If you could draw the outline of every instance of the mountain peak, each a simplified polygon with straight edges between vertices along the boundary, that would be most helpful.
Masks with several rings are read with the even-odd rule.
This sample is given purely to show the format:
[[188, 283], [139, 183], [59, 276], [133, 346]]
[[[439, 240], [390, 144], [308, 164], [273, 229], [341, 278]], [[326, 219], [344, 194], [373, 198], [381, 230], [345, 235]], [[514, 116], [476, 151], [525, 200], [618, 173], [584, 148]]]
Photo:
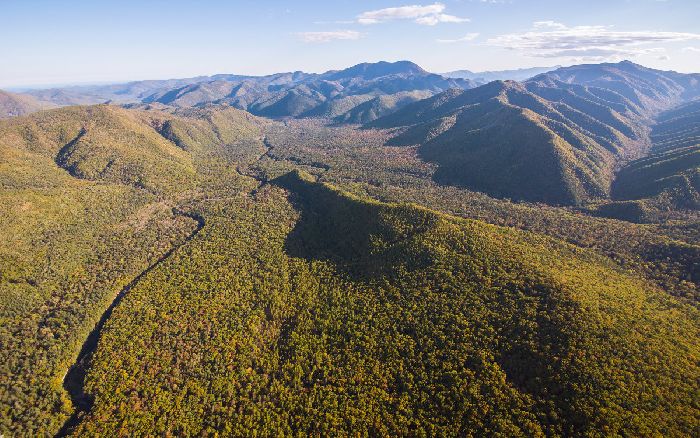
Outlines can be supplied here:
[[400, 61], [394, 62], [380, 61], [373, 63], [361, 63], [343, 70], [329, 72], [324, 75], [330, 80], [334, 80], [355, 77], [359, 77], [366, 80], [372, 80], [383, 76], [400, 75], [427, 75], [429, 73], [413, 62], [407, 61]]

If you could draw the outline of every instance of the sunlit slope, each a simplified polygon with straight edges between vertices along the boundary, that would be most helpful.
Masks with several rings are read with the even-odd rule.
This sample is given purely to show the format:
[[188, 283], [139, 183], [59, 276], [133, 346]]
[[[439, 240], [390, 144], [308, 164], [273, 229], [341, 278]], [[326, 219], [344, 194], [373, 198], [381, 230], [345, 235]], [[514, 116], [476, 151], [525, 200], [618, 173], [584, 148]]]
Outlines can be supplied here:
[[[54, 435], [71, 413], [70, 403], [62, 387], [62, 379], [82, 343], [101, 313], [124, 283], [192, 230], [194, 221], [174, 214], [168, 205], [157, 201], [156, 196], [136, 187], [107, 181], [92, 181], [76, 178], [56, 164], [53, 156], [61, 146], [48, 130], [43, 130], [40, 124], [46, 114], [0, 123], [0, 226], [3, 230], [0, 243], [0, 362], [0, 433], [12, 436]], [[81, 120], [71, 120], [62, 110], [50, 117], [65, 116], [62, 127], [68, 130], [72, 123], [79, 127]]]
[[519, 228], [551, 236], [585, 248], [593, 249], [658, 282], [666, 292], [698, 300], [697, 286], [700, 282], [700, 273], [696, 268], [700, 255], [700, 240], [695, 223], [690, 219], [686, 225], [678, 220], [666, 226], [637, 225], [625, 222], [588, 216], [579, 211], [535, 204], [517, 203], [496, 199], [458, 187], [436, 184], [431, 180], [436, 165], [427, 163], [415, 156], [415, 148], [407, 147], [384, 146], [390, 132], [346, 127], [316, 127], [300, 122], [270, 125], [266, 132], [266, 141], [272, 150], [259, 162], [268, 174], [277, 176], [296, 167], [315, 173], [324, 181], [333, 183], [346, 190], [386, 201], [409, 201], [446, 213], [485, 221], [489, 223]]
[[[259, 134], [249, 115], [233, 109], [188, 111], [178, 115], [156, 112], [129, 111], [113, 107], [101, 106], [59, 109], [0, 122], [0, 225], [3, 231], [0, 241], [0, 386], [0, 434], [12, 436], [32, 436], [55, 435], [75, 409], [61, 383], [89, 333], [121, 288], [196, 230], [197, 222], [179, 211], [180, 204], [195, 196], [216, 196], [212, 184], [225, 188], [224, 196], [239, 196], [240, 186], [230, 180], [237, 176], [235, 157], [257, 157], [260, 153]], [[104, 159], [113, 161], [108, 172], [92, 172]], [[57, 158], [70, 148], [70, 165]]]
[[[259, 161], [274, 162], [280, 169], [304, 162], [304, 147], [315, 151], [310, 167], [328, 176], [343, 163], [327, 151], [374, 151], [371, 131], [345, 137], [337, 145], [326, 145], [321, 131], [300, 130], [297, 149], [283, 150], [266, 121], [231, 108], [213, 107], [142, 111], [101, 106], [58, 110], [0, 123], [0, 222], [11, 238], [0, 244], [0, 277], [0, 343], [10, 346], [0, 353], [0, 432], [12, 435], [53, 435], [75, 409], [60, 383], [89, 331], [119, 289], [138, 278], [106, 322], [84, 388], [96, 397], [94, 407], [79, 416], [74, 434], [184, 435], [269, 433], [337, 435], [357, 431], [380, 435], [555, 435], [610, 434], [682, 436], [697, 433], [698, 310], [658, 289], [599, 254], [537, 235], [460, 219], [408, 204], [385, 204], [354, 196], [295, 172], [268, 182]], [[639, 264], [669, 265], [666, 281], [694, 280], [692, 269], [697, 247], [674, 242], [625, 239], [631, 250], [646, 254]], [[604, 234], [585, 234], [573, 219], [567, 230], [563, 210], [550, 208], [537, 226], [582, 245], [614, 235], [617, 228], [600, 219]], [[350, 176], [369, 175], [381, 184], [383, 167], [350, 163]], [[90, 157], [107, 155], [123, 173], [96, 172]], [[75, 142], [76, 169], [57, 158], [78, 135], [87, 139]], [[421, 170], [406, 159], [381, 164]], [[604, 250], [622, 264], [629, 254]], [[196, 223], [181, 212], [201, 218], [201, 229], [194, 235]]]
[[683, 436], [695, 433], [699, 412], [693, 401], [698, 391], [698, 312], [618, 270], [611, 261], [554, 240], [473, 221], [461, 220], [412, 205], [386, 204], [357, 198], [293, 172], [260, 189], [254, 197], [212, 201], [192, 205], [208, 221], [201, 233], [130, 291], [105, 327], [86, 388], [97, 397], [94, 407], [74, 432], [78, 435], [100, 433], [199, 435], [207, 434], [248, 435], [271, 432], [291, 435], [357, 433], [385, 435], [487, 435], [497, 433], [512, 436], [611, 434]]
[[[500, 197], [548, 202], [554, 204], [580, 203], [588, 199], [604, 197], [608, 191], [607, 180], [613, 162], [614, 150], [610, 140], [602, 141], [597, 136], [575, 124], [553, 104], [528, 91], [523, 85], [513, 82], [495, 82], [473, 90], [457, 91], [412, 104], [385, 119], [379, 119], [376, 125], [382, 127], [411, 122], [411, 113], [418, 114], [419, 122], [393, 140], [391, 144], [421, 144], [420, 153], [422, 157], [440, 165], [434, 179], [440, 183], [458, 185]], [[609, 139], [623, 136], [612, 127], [603, 132]], [[595, 127], [604, 126], [591, 120]]]
[[0, 126], [0, 144], [20, 152], [28, 152], [54, 160], [56, 164], [77, 178], [125, 184], [159, 194], [172, 193], [191, 187], [194, 171], [191, 159], [187, 153], [161, 136], [147, 123], [139, 118], [139, 113], [107, 105], [88, 107], [70, 107], [37, 113], [27, 117], [11, 119]]
[[0, 119], [2, 119], [24, 115], [45, 109], [51, 108], [55, 104], [40, 101], [29, 95], [12, 93], [0, 90]]
[[419, 145], [422, 158], [440, 165], [434, 179], [439, 183], [464, 187], [498, 197], [555, 204], [581, 204], [609, 197], [615, 169], [619, 162], [642, 157], [650, 147], [647, 127], [658, 113], [700, 94], [697, 75], [687, 75], [650, 69], [627, 62], [613, 64], [584, 65], [561, 68], [532, 78], [525, 82], [497, 81], [469, 90], [450, 90], [428, 99], [411, 104], [373, 122], [368, 126], [403, 129], [391, 142], [397, 145]]

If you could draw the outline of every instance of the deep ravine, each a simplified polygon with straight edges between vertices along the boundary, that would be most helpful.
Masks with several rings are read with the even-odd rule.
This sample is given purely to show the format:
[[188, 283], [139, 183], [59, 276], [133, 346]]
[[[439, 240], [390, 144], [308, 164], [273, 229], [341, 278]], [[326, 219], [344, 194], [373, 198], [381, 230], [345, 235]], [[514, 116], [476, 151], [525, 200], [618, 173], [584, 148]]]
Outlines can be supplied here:
[[110, 317], [114, 309], [124, 297], [141, 279], [169, 257], [178, 249], [194, 238], [204, 226], [205, 222], [203, 217], [194, 213], [173, 209], [174, 214], [191, 218], [197, 222], [196, 228], [180, 243], [171, 248], [141, 272], [119, 291], [109, 306], [104, 312], [97, 323], [84, 342], [75, 362], [68, 370], [63, 380], [63, 387], [69, 395], [73, 404], [74, 412], [57, 433], [56, 437], [68, 436], [73, 429], [79, 424], [83, 413], [89, 412], [94, 402], [94, 397], [84, 391], [85, 378], [90, 366], [92, 355], [97, 347], [101, 332], [105, 324]]

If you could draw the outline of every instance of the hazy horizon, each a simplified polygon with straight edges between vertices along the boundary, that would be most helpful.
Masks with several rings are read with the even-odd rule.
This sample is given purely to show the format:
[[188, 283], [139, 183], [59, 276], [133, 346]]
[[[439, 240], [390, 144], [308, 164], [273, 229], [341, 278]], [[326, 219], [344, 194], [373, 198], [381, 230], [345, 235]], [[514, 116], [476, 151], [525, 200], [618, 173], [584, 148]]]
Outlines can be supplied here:
[[[99, 81], [49, 83], [26, 85], [20, 85], [5, 87], [4, 89], [8, 91], [21, 92], [25, 90], [33, 90], [57, 88], [86, 87], [91, 86], [110, 85], [153, 80], [176, 80], [200, 77], [209, 77], [230, 74], [235, 75], [240, 73], [234, 72], [213, 72], [215, 73], [200, 74], [189, 76], [146, 77], [133, 79], [122, 79]], [[497, 70], [479, 70], [464, 68], [448, 71], [432, 71], [425, 69], [431, 73], [442, 74], [458, 71], [463, 71], [468, 70], [476, 74], [481, 73], [496, 72], [514, 70], [545, 69], [549, 68], [555, 69], [563, 66], [561, 65], [555, 65], [547, 66], [543, 65], [539, 66]], [[248, 76], [255, 77], [262, 77], [279, 73], [287, 73], [300, 71], [305, 73], [314, 74], [320, 74], [352, 67], [359, 64], [355, 64], [336, 69], [324, 69], [316, 71], [306, 71], [298, 69], [272, 72]], [[380, 60], [366, 63], [391, 62], [400, 62], [405, 61], [412, 62], [414, 61], [402, 59], [393, 61]], [[419, 63], [414, 64], [421, 66]]]
[[596, 0], [583, 4], [574, 1], [474, 0], [447, 0], [439, 2], [389, 1], [339, 1], [330, 6], [318, 1], [302, 1], [291, 5], [278, 1], [264, 2], [211, 0], [196, 4], [182, 0], [141, 3], [132, 1], [93, 3], [76, 0], [55, 1], [33, 0], [0, 5], [6, 23], [0, 31], [0, 40], [13, 42], [5, 47], [0, 82], [2, 88], [31, 88], [202, 76], [224, 73], [259, 75], [298, 70], [314, 73], [345, 68], [363, 62], [409, 60], [434, 73], [458, 70], [487, 71], [629, 60], [649, 67], [689, 73], [700, 71], [700, 36], [695, 18], [700, 14], [700, 4], [690, 0]]

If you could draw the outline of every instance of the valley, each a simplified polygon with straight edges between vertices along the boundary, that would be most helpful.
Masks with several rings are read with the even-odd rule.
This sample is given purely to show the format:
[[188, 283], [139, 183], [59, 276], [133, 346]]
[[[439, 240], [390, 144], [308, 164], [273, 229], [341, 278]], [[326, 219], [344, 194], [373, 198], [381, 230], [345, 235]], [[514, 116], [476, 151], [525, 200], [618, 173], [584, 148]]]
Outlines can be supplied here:
[[[367, 64], [321, 74], [290, 73], [258, 77], [221, 76], [129, 84], [128, 94], [121, 85], [31, 92], [59, 107], [0, 120], [0, 222], [7, 237], [0, 242], [0, 432], [10, 436], [199, 436], [308, 435], [435, 436], [692, 436], [699, 431], [700, 263], [698, 124], [699, 76], [652, 70], [629, 62], [562, 67], [519, 82], [498, 80], [484, 84], [441, 77], [408, 62]], [[118, 94], [125, 100], [100, 103]]]

